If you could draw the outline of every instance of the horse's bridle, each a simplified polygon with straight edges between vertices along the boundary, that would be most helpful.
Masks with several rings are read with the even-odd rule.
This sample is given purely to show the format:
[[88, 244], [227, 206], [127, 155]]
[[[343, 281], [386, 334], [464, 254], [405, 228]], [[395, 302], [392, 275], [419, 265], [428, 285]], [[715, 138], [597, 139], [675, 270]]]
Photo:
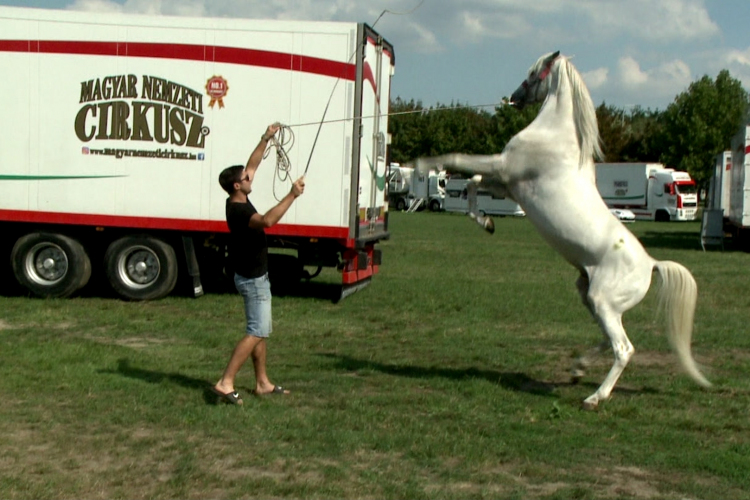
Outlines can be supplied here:
[[558, 51], [554, 56], [549, 58], [540, 72], [524, 80], [519, 88], [511, 97], [510, 104], [519, 109], [522, 109], [527, 103], [528, 92], [531, 87], [539, 84], [545, 80], [550, 73], [553, 64], [560, 56]]

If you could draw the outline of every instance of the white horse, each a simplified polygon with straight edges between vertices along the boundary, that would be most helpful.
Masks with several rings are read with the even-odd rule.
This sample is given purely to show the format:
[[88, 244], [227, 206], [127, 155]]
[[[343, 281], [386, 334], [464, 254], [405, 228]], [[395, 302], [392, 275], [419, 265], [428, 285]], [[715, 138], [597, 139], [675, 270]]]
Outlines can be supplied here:
[[[496, 194], [509, 196], [521, 206], [546, 241], [580, 272], [576, 285], [584, 303], [597, 321], [606, 339], [593, 351], [599, 353], [611, 346], [614, 352], [614, 364], [600, 387], [583, 402], [584, 409], [593, 409], [610, 395], [618, 379], [634, 352], [622, 324], [622, 315], [641, 301], [649, 289], [653, 270], [657, 270], [662, 282], [658, 300], [666, 313], [669, 339], [685, 371], [699, 384], [706, 387], [711, 385], [697, 368], [691, 353], [691, 340], [697, 288], [694, 278], [684, 266], [670, 261], [657, 261], [649, 256], [637, 238], [609, 212], [596, 187], [594, 157], [602, 157], [594, 105], [579, 74], [567, 58], [556, 52], [542, 57], [531, 67], [527, 78], [511, 97], [511, 104], [516, 106], [545, 101], [537, 117], [531, 124], [511, 139], [501, 154], [488, 156], [455, 154], [417, 160], [415, 167], [423, 172], [440, 164], [447, 170], [473, 176], [480, 186]], [[588, 362], [586, 355], [577, 360], [573, 372], [574, 381], [580, 379]], [[490, 221], [477, 216], [477, 221], [489, 230]]]

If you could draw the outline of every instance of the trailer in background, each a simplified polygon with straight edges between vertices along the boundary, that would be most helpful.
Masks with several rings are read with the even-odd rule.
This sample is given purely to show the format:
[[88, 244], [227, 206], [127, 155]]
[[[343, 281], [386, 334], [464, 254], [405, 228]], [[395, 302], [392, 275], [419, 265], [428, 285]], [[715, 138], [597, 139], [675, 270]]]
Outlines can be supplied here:
[[295, 140], [289, 151], [290, 171], [275, 170], [273, 155], [260, 165], [250, 198], [261, 213], [269, 209], [290, 189], [291, 181], [306, 172], [306, 190], [277, 225], [267, 230], [270, 248], [292, 253], [271, 261], [271, 279], [282, 276], [293, 282], [331, 266], [341, 271], [341, 297], [366, 285], [381, 265], [377, 243], [388, 237], [385, 190], [390, 84], [394, 66], [394, 48], [366, 24], [146, 16], [0, 7], [0, 104], [4, 118], [0, 123], [0, 228], [11, 251], [7, 261], [19, 282], [36, 296], [66, 297], [86, 286], [92, 274], [102, 274], [120, 297], [136, 300], [161, 298], [172, 291], [179, 276], [185, 277], [198, 297], [206, 281], [233, 275], [226, 262], [225, 194], [218, 184], [218, 175], [227, 165], [244, 164], [269, 122], [290, 124]]
[[725, 217], [729, 216], [732, 163], [732, 151], [724, 151], [716, 156], [713, 175], [710, 181], [707, 196], [707, 208], [723, 211]]
[[729, 212], [724, 214], [727, 222], [728, 229], [736, 240], [739, 247], [750, 252], [750, 124], [744, 124], [731, 140], [731, 161], [729, 188]]
[[676, 171], [657, 163], [596, 163], [596, 185], [607, 207], [632, 210], [638, 220], [673, 221], [689, 221], [695, 219], [698, 201], [696, 185], [687, 172]]

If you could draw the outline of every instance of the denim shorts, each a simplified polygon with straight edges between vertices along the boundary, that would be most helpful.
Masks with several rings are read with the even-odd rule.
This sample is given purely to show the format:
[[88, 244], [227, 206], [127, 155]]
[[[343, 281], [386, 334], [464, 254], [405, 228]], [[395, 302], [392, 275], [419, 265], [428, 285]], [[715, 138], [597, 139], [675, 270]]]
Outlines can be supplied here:
[[272, 299], [270, 282], [267, 274], [258, 278], [248, 279], [235, 273], [234, 280], [238, 292], [243, 296], [246, 316], [246, 334], [254, 336], [264, 338], [268, 337], [272, 331], [272, 309], [271, 305]]

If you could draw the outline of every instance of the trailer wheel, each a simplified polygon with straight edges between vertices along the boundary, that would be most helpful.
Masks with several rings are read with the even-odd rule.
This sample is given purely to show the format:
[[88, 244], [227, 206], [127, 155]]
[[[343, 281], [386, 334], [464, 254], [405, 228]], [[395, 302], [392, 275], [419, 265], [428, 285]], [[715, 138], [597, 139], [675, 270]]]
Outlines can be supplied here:
[[435, 212], [441, 211], [440, 210], [440, 202], [437, 200], [432, 200], [429, 205], [429, 207], [430, 211]]
[[169, 294], [174, 288], [177, 280], [178, 268], [176, 256], [173, 248], [161, 240], [147, 236], [128, 236], [115, 241], [109, 246], [105, 254], [105, 262], [108, 278], [111, 286], [121, 297], [130, 300], [153, 300], [161, 298]]
[[406, 202], [404, 198], [399, 198], [396, 203], [396, 209], [399, 211], [404, 211], [406, 208]]
[[655, 215], [655, 221], [658, 222], [666, 222], [670, 221], [670, 216], [668, 212], [663, 210], [658, 210]]
[[296, 257], [292, 255], [269, 253], [268, 260], [269, 278], [273, 292], [279, 294], [285, 294], [293, 290], [300, 282], [304, 276], [304, 270], [301, 261]]
[[13, 247], [11, 258], [14, 274], [19, 283], [34, 294], [41, 297], [56, 298], [68, 297], [87, 284], [91, 275], [91, 265], [89, 257], [83, 247], [78, 241], [63, 235], [52, 233], [32, 233], [19, 238]]

